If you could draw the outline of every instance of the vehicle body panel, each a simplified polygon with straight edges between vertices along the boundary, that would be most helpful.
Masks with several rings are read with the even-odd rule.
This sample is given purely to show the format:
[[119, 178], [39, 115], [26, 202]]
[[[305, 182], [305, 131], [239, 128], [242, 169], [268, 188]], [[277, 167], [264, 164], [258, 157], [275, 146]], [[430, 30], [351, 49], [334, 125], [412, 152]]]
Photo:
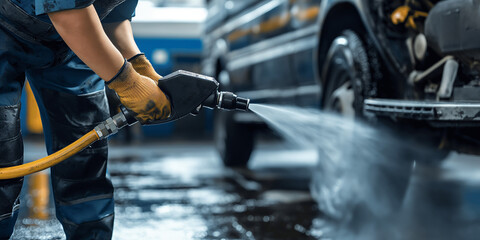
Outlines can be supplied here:
[[325, 83], [321, 78], [321, 72], [327, 52], [333, 39], [347, 29], [357, 32], [367, 44], [366, 48], [378, 55], [387, 75], [377, 77], [390, 91], [380, 92], [378, 96], [397, 99], [408, 98], [405, 94], [406, 80], [413, 67], [403, 38], [396, 39], [386, 36], [382, 27], [374, 1], [368, 0], [269, 0], [246, 1], [236, 0], [211, 0], [209, 8], [217, 8], [230, 2], [239, 7], [229, 11], [215, 10], [216, 15], [207, 19], [204, 40], [204, 50], [203, 73], [216, 77], [221, 69], [229, 73], [229, 82], [224, 84], [233, 90], [257, 102], [289, 103], [304, 106], [319, 106], [322, 100], [320, 91], [325, 87]]
[[[302, 102], [316, 105], [320, 89], [315, 78], [315, 63], [314, 59], [318, 29], [316, 25], [320, 8], [321, 0], [275, 0], [271, 1], [257, 1], [252, 5], [245, 4], [246, 8], [223, 19], [229, 19], [213, 28], [214, 23], [207, 21], [205, 35], [205, 56], [203, 64], [203, 73], [214, 76], [219, 73], [219, 67], [228, 71], [230, 78], [229, 87], [241, 94], [258, 102], [268, 102], [298, 104]], [[303, 95], [311, 95], [310, 101], [301, 100]], [[220, 4], [212, 0], [210, 7], [216, 7]]]

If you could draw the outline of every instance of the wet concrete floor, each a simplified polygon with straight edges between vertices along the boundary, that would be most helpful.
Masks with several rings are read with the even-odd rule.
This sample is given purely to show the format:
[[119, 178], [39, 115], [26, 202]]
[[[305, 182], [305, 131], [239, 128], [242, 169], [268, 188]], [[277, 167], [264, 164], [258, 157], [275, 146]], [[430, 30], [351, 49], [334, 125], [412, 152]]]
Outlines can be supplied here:
[[[116, 214], [114, 234], [114, 239], [299, 239], [327, 239], [329, 235], [322, 231], [323, 218], [309, 193], [310, 176], [317, 159], [315, 151], [301, 150], [285, 150], [282, 144], [264, 144], [254, 154], [248, 169], [232, 169], [223, 167], [211, 143], [166, 143], [132, 146], [112, 146], [110, 152], [109, 172], [115, 187]], [[60, 224], [53, 218], [54, 211], [50, 194], [50, 201], [46, 210], [48, 215], [47, 220], [37, 220], [32, 217], [31, 210], [33, 199], [28, 190], [28, 177], [22, 195], [23, 204], [13, 239], [65, 239]], [[43, 148], [39, 145], [31, 144], [26, 146], [26, 158], [34, 159], [40, 157]]]

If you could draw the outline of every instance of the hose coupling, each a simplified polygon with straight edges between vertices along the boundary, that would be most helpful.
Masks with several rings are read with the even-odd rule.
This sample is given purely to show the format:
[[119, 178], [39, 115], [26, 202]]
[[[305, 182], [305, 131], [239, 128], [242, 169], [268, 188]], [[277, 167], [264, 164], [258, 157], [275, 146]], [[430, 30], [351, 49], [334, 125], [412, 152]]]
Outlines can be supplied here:
[[119, 129], [120, 129], [128, 125], [125, 115], [121, 112], [109, 118], [97, 125], [94, 129], [99, 137], [100, 141], [107, 138], [112, 135], [117, 133]]
[[249, 106], [250, 100], [245, 98], [239, 97], [235, 94], [230, 92], [225, 92], [221, 91], [223, 92], [219, 92], [218, 103], [217, 107], [221, 109], [230, 110], [240, 110], [247, 111]]
[[203, 106], [210, 108], [216, 108], [226, 110], [238, 110], [247, 111], [249, 107], [250, 99], [239, 97], [235, 94], [231, 92], [223, 91], [217, 92], [219, 91], [217, 91], [204, 101]]

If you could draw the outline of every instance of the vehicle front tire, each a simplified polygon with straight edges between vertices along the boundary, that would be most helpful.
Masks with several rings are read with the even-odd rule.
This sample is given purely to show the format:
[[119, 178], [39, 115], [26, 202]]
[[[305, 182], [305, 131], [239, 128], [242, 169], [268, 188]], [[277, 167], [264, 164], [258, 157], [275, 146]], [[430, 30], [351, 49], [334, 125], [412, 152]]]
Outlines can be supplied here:
[[217, 111], [215, 116], [214, 139], [217, 150], [225, 166], [230, 167], [246, 167], [250, 158], [250, 156], [253, 150], [254, 142], [254, 136], [253, 129], [248, 125], [235, 122], [234, 117], [234, 113]]
[[[230, 167], [246, 167], [247, 165], [254, 147], [255, 136], [254, 135], [254, 129], [250, 125], [237, 122], [234, 118], [235, 112], [223, 111], [215, 111], [214, 128], [214, 140], [216, 148], [225, 166]], [[217, 77], [221, 84], [222, 90], [230, 90], [228, 88], [230, 81], [228, 71], [221, 71]]]
[[332, 41], [325, 63], [322, 69], [322, 80], [325, 82], [324, 87], [324, 92], [322, 100], [322, 106], [325, 110], [338, 113], [349, 118], [353, 118], [363, 116], [363, 101], [366, 97], [365, 94], [371, 92], [370, 86], [372, 85], [372, 80], [370, 72], [369, 58], [362, 42], [355, 32], [350, 30], [346, 30], [339, 36]]
[[[322, 69], [322, 81], [324, 81], [324, 89], [321, 105], [325, 111], [336, 113], [351, 119], [360, 119], [365, 118], [363, 107], [363, 103], [366, 98], [375, 97], [376, 89], [375, 81], [372, 78], [371, 58], [366, 50], [366, 45], [356, 33], [351, 30], [346, 30], [333, 40], [330, 47]], [[346, 204], [355, 217], [353, 221], [357, 221], [370, 214], [374, 214], [384, 217], [398, 209], [402, 202], [407, 188], [411, 169], [411, 165], [409, 161], [404, 161], [400, 158], [399, 163], [393, 164], [377, 164], [370, 166], [371, 175], [370, 180], [374, 183], [382, 183], [377, 186], [372, 186], [372, 192], [378, 193], [376, 197], [383, 200], [382, 204], [389, 207], [388, 210], [375, 212], [370, 207], [370, 203], [361, 201], [356, 199], [352, 200], [351, 205]], [[389, 191], [382, 191], [385, 187]], [[353, 157], [347, 154], [346, 157]], [[401, 153], [400, 149], [396, 149]]]

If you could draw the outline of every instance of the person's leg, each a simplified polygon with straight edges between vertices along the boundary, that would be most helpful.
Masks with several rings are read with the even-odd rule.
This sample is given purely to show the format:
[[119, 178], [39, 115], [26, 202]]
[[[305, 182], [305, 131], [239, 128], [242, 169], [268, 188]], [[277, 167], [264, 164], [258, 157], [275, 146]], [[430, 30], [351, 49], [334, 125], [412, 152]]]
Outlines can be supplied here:
[[[20, 128], [20, 118], [19, 120], [21, 91], [24, 83], [25, 75], [17, 63], [11, 55], [10, 51], [12, 47], [17, 46], [4, 31], [0, 29], [0, 67], [0, 157], [0, 168], [18, 165], [23, 163], [23, 143]], [[8, 180], [0, 180], [0, 239], [9, 239], [12, 234], [15, 222], [18, 214], [19, 204], [19, 196], [24, 178], [17, 178]]]
[[[30, 81], [41, 112], [48, 152], [50, 154], [62, 148], [76, 140], [92, 129], [100, 122], [109, 117], [108, 107], [105, 94], [103, 81], [74, 55], [66, 64], [43, 70], [27, 70], [27, 77]], [[107, 159], [107, 140], [99, 141], [70, 158], [52, 168], [51, 176], [56, 208], [57, 217], [62, 224], [68, 239], [110, 239], [112, 235], [114, 212], [113, 187], [110, 180], [106, 177]]]
[[[3, 71], [0, 75], [0, 130], [0, 157], [0, 168], [18, 165], [23, 163], [23, 144], [20, 129], [19, 112], [20, 114], [20, 103], [12, 105], [4, 105], [9, 103], [5, 102], [5, 97], [4, 93], [3, 80], [6, 76]], [[19, 178], [6, 180], [0, 180], [0, 239], [7, 239], [11, 236], [18, 213], [19, 206], [19, 195], [23, 182], [23, 178]], [[0, 66], [5, 66], [5, 65], [0, 59]]]

